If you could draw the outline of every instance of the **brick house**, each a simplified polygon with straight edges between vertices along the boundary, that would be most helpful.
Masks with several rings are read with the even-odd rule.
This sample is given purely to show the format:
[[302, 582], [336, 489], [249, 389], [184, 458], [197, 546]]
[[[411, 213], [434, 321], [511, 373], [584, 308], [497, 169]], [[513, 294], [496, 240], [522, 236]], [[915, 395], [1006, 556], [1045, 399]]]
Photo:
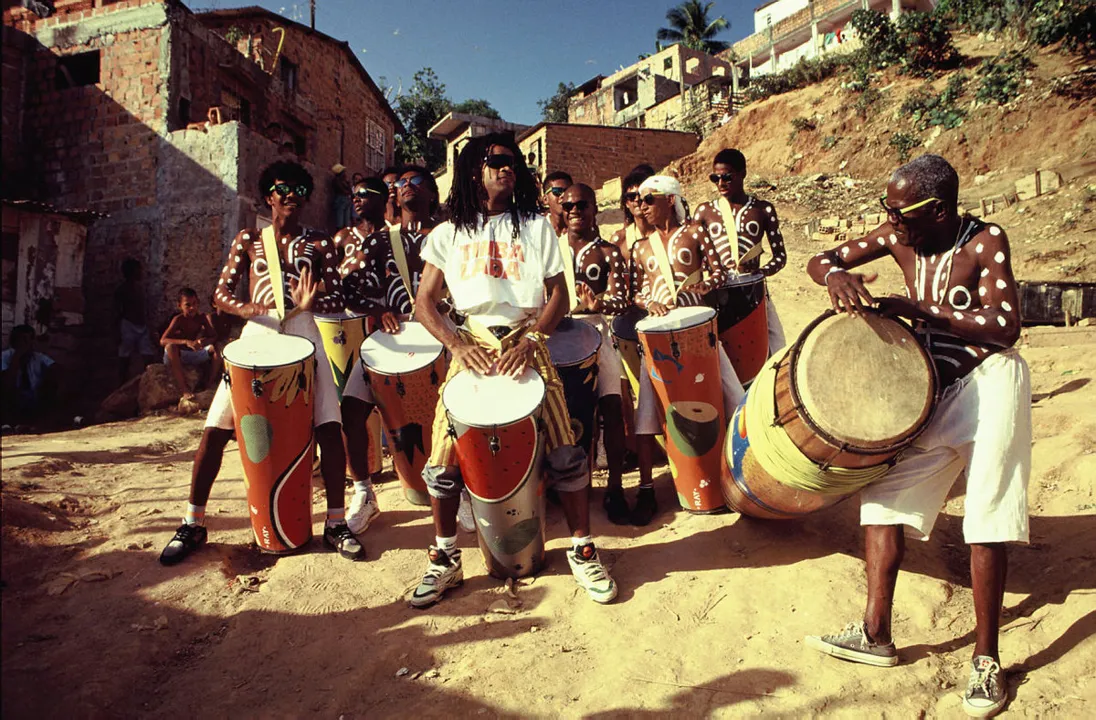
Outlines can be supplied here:
[[[192, 286], [207, 305], [227, 246], [239, 228], [259, 222], [267, 210], [256, 183], [263, 166], [278, 158], [298, 159], [314, 176], [317, 190], [306, 211], [305, 222], [322, 228], [329, 224], [331, 166], [340, 162], [352, 171], [376, 171], [393, 160], [394, 134], [403, 130], [392, 109], [347, 44], [259, 8], [195, 14], [174, 0], [57, 0], [48, 18], [4, 3], [4, 197], [38, 200], [59, 208], [82, 208], [105, 215], [88, 228], [83, 277], [85, 300], [82, 353], [91, 363], [88, 387], [111, 388], [115, 322], [112, 298], [123, 258], [134, 257], [144, 264], [149, 327], [158, 331], [171, 317], [179, 287]], [[9, 38], [18, 36], [21, 55], [8, 53]], [[11, 138], [18, 152], [8, 152]]]

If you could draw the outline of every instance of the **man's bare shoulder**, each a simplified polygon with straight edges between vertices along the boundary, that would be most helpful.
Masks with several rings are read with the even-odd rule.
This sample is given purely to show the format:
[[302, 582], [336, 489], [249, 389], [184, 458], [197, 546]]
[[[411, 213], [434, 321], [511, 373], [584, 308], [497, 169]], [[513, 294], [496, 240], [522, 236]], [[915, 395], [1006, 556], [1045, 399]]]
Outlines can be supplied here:
[[261, 235], [260, 231], [256, 228], [251, 227], [242, 229], [238, 232], [234, 240], [238, 250], [248, 251], [259, 239]]

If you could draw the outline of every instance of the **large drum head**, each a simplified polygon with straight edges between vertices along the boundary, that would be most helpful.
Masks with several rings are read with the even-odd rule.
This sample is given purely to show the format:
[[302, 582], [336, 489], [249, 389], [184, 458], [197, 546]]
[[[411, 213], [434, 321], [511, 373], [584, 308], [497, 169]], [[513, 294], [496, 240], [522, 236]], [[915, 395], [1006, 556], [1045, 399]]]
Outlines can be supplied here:
[[435, 339], [424, 326], [416, 322], [402, 322], [397, 333], [375, 332], [361, 344], [361, 362], [371, 370], [388, 375], [405, 374], [410, 373], [432, 364], [442, 352], [443, 345]]
[[469, 370], [462, 371], [448, 380], [442, 394], [442, 401], [447, 411], [457, 420], [466, 425], [477, 427], [488, 427], [509, 425], [532, 415], [539, 407], [545, 396], [545, 385], [538, 373], [531, 368], [526, 368], [523, 374], [516, 378], [500, 375], [484, 376]]
[[764, 282], [765, 276], [759, 272], [748, 273], [732, 275], [725, 281], [722, 287], [737, 287], [760, 284]]
[[701, 325], [710, 321], [716, 314], [714, 309], [704, 306], [694, 306], [692, 307], [681, 307], [672, 309], [665, 315], [660, 317], [649, 316], [636, 324], [636, 331], [643, 333], [653, 333], [677, 331], [683, 330]]
[[613, 335], [616, 339], [634, 343], [638, 343], [638, 334], [636, 330], [636, 324], [640, 321], [647, 317], [646, 311], [634, 306], [612, 319], [611, 330]]
[[582, 321], [576, 321], [570, 318], [564, 318], [555, 331], [548, 339], [546, 343], [553, 364], [560, 367], [569, 366], [579, 364], [596, 354], [600, 348], [601, 342], [601, 335], [595, 328]]
[[873, 314], [857, 317], [841, 313], [824, 319], [802, 338], [792, 370], [793, 382], [810, 420], [834, 439], [860, 447], [884, 446], [904, 440], [919, 431], [931, 414], [936, 392], [936, 381], [929, 358], [910, 330], [898, 322]]
[[224, 360], [235, 367], [256, 368], [276, 368], [301, 362], [313, 356], [315, 352], [314, 344], [307, 339], [298, 336], [268, 333], [242, 337], [226, 345], [224, 349]]
[[340, 324], [349, 320], [357, 320], [368, 316], [362, 313], [356, 313], [348, 310], [340, 313], [330, 313], [324, 314], [316, 313], [312, 314], [316, 323], [333, 323]]

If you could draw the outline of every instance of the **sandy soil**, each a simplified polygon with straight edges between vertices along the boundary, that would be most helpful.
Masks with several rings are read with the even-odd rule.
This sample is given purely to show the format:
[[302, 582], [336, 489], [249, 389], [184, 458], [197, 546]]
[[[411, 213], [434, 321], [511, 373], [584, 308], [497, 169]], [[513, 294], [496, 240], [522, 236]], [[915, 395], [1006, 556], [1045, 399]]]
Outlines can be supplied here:
[[[565, 525], [558, 511], [550, 518], [550, 565], [537, 579], [520, 584], [511, 615], [488, 611], [507, 595], [488, 575], [471, 536], [463, 536], [467, 584], [430, 611], [409, 610], [402, 597], [420, 576], [432, 533], [426, 512], [404, 503], [394, 482], [380, 486], [383, 514], [365, 536], [369, 561], [353, 565], [322, 549], [276, 560], [252, 550], [237, 450], [232, 444], [209, 508], [210, 544], [178, 568], [162, 568], [155, 559], [184, 511], [191, 459], [202, 424], [197, 418], [157, 417], [49, 435], [3, 438], [2, 673], [5, 717], [76, 717], [208, 715], [362, 717], [411, 716], [585, 716], [824, 715], [957, 716], [971, 648], [973, 622], [966, 551], [961, 538], [961, 487], [949, 503], [930, 543], [912, 546], [897, 591], [896, 629], [902, 663], [894, 669], [872, 669], [818, 656], [803, 646], [803, 635], [836, 629], [861, 613], [864, 581], [855, 501], [793, 523], [762, 522], [733, 515], [694, 517], [676, 509], [666, 469], [660, 481], [661, 515], [647, 528], [617, 528], [599, 510], [604, 477], [595, 477], [594, 530], [622, 593], [613, 606], [596, 606], [575, 588], [563, 556]], [[1090, 479], [1096, 476], [1095, 345], [1025, 349], [1034, 377], [1036, 438], [1031, 497], [1033, 543], [1014, 550], [1001, 651], [1012, 679], [1011, 715], [1080, 717], [1096, 708], [1096, 504]], [[822, 294], [790, 270], [773, 280], [774, 298], [791, 334], [825, 307]], [[793, 242], [790, 267], [801, 267], [813, 247]], [[317, 533], [321, 524], [322, 495], [314, 503]], [[1065, 337], [1084, 341], [1090, 328]]]

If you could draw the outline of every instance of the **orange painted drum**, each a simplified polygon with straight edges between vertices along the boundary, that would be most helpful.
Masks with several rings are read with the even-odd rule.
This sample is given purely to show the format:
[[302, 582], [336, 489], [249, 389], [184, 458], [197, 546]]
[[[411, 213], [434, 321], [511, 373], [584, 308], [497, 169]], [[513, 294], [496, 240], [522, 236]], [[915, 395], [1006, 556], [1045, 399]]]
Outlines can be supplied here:
[[236, 435], [239, 444], [252, 527], [258, 545], [265, 553], [290, 553], [308, 543], [312, 536], [311, 503], [311, 461], [313, 449], [313, 409], [315, 369], [315, 348], [309, 340], [295, 336], [270, 334], [245, 337], [229, 343], [224, 350], [224, 360], [232, 397]]
[[734, 276], [722, 286], [705, 296], [705, 302], [716, 310], [718, 315], [717, 325], [720, 340], [740, 381], [746, 386], [755, 378], [769, 356], [765, 277], [759, 273]]
[[[812, 321], [791, 347], [768, 361], [732, 418], [726, 441], [722, 487], [728, 503], [734, 510], [757, 517], [778, 519], [798, 517], [836, 503], [852, 493], [829, 479], [826, 472], [848, 470], [882, 476], [892, 458], [914, 441], [931, 420], [939, 390], [935, 367], [912, 331], [904, 323], [872, 313], [859, 317], [829, 312]], [[816, 468], [804, 480], [793, 478], [789, 467], [808, 468]], [[769, 448], [783, 448], [775, 455]]]
[[[375, 330], [375, 321], [370, 315], [348, 312], [333, 314], [315, 314], [314, 318], [320, 332], [341, 403], [343, 392], [354, 366], [359, 360], [359, 353], [362, 343]], [[368, 467], [371, 474], [382, 471], [383, 458], [380, 415], [375, 410], [367, 420], [367, 431], [369, 440], [367, 448]]]
[[720, 458], [726, 426], [722, 397], [716, 329], [716, 311], [707, 307], [674, 308], [662, 317], [650, 316], [638, 323], [636, 327], [646, 360], [646, 368], [662, 409], [668, 460], [681, 506], [693, 513], [711, 513], [725, 511], [725, 503], [719, 487]]
[[451, 432], [455, 438], [456, 454], [465, 485], [469, 492], [480, 547], [489, 573], [500, 578], [516, 578], [533, 574], [543, 565], [545, 549], [545, 498], [542, 477], [545, 437], [540, 418], [545, 395], [545, 383], [534, 370], [528, 368], [517, 378], [497, 375], [483, 376], [469, 370], [453, 375], [441, 393]]
[[401, 322], [397, 333], [375, 332], [361, 344], [360, 356], [363, 369], [366, 373], [387, 432], [393, 463], [408, 501], [418, 506], [430, 506], [430, 499], [422, 474], [431, 448], [433, 423], [441, 384], [446, 376], [448, 363], [442, 345], [418, 322]]

